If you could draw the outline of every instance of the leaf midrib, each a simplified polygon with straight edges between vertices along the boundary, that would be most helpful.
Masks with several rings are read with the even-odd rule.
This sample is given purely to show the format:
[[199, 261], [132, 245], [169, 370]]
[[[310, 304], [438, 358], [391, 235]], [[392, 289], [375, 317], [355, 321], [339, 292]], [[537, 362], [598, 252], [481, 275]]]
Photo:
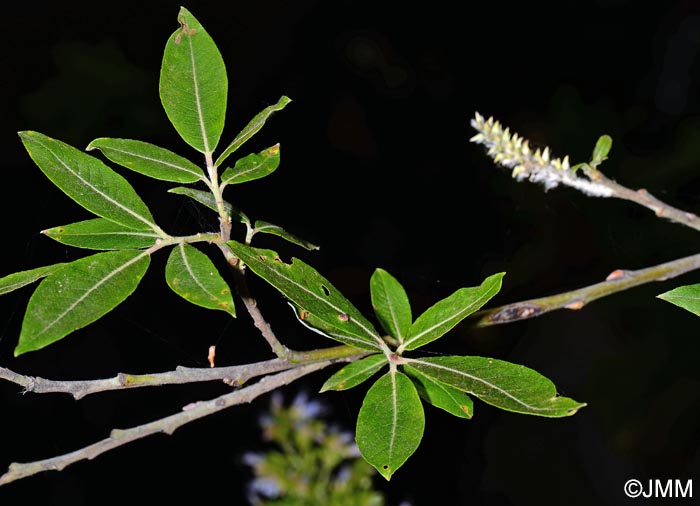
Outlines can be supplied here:
[[96, 283], [89, 289], [87, 290], [63, 312], [56, 317], [52, 322], [35, 335], [37, 337], [42, 335], [52, 328], [99, 287], [101, 286], [116, 275], [143, 258], [149, 255], [149, 251], [143, 251], [143, 252], [122, 265], [118, 268], [110, 272]]
[[[547, 408], [548, 407], [541, 408], [529, 405], [529, 404], [521, 400], [502, 388], [490, 383], [482, 378], [466, 373], [466, 372], [431, 362], [427, 362], [419, 359], [404, 359], [408, 362], [419, 363], [431, 367], [448, 371], [468, 378], [475, 381], [483, 384], [499, 392], [512, 400], [518, 404], [523, 406], [529, 410], [546, 412], [553, 411], [559, 411], [560, 409], [555, 407]], [[472, 394], [476, 395], [473, 391]]]

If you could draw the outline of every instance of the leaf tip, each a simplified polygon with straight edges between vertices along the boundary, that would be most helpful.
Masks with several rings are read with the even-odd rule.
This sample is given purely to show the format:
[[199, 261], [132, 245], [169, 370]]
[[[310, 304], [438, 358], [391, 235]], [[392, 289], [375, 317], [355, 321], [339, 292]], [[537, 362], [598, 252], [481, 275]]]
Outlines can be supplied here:
[[580, 409], [587, 406], [587, 403], [580, 403], [576, 406], [572, 407], [567, 410], [567, 416], [571, 416], [577, 413], [579, 409]]

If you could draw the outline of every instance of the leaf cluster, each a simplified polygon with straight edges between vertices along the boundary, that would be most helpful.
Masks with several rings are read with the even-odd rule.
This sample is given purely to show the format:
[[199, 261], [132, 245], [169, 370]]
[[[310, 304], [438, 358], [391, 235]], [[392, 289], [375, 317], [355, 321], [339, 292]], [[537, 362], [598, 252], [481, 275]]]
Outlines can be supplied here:
[[[348, 347], [348, 353], [363, 357], [341, 368], [324, 383], [322, 391], [351, 389], [382, 372], [369, 388], [358, 415], [355, 440], [363, 457], [388, 480], [418, 448], [425, 428], [424, 403], [469, 420], [474, 412], [472, 396], [503, 410], [546, 417], [569, 417], [585, 404], [558, 395], [552, 382], [524, 366], [490, 358], [471, 356], [426, 357], [414, 352], [442, 337], [499, 293], [504, 273], [490, 275], [477, 286], [461, 288], [415, 317], [402, 284], [384, 269], [376, 268], [370, 280], [371, 302], [379, 328], [313, 267], [296, 258], [285, 263], [275, 251], [251, 246], [256, 233], [271, 234], [311, 250], [317, 247], [274, 224], [252, 219], [224, 198], [225, 188], [269, 176], [280, 166], [280, 144], [274, 144], [258, 153], [249, 153], [228, 166], [225, 162], [262, 128], [272, 114], [283, 109], [291, 100], [284, 96], [258, 114], [219, 152], [226, 114], [228, 79], [223, 59], [210, 35], [188, 10], [182, 7], [178, 16], [179, 28], [168, 38], [163, 56], [159, 88], [162, 105], [177, 134], [203, 159], [203, 165], [146, 141], [99, 137], [88, 144], [86, 151], [97, 151], [109, 162], [151, 178], [180, 185], [167, 191], [189, 198], [218, 214], [221, 229], [216, 233], [201, 231], [188, 236], [173, 236], [156, 223], [148, 207], [127, 180], [98, 157], [36, 131], [19, 132], [22, 143], [37, 166], [63, 193], [95, 216], [88, 220], [48, 228], [43, 234], [63, 244], [96, 252], [75, 261], [44, 266], [0, 278], [0, 294], [40, 281], [28, 302], [15, 355], [40, 350], [93, 322], [114, 309], [135, 290], [149, 267], [152, 254], [170, 247], [164, 275], [170, 289], [191, 304], [236, 316], [232, 285], [249, 270], [281, 292], [288, 300], [300, 324]], [[215, 244], [232, 270], [222, 276], [209, 255], [194, 246], [201, 241]], [[236, 240], [230, 237], [232, 220], [245, 224], [245, 236]], [[599, 142], [594, 159], [603, 160], [610, 146]]]

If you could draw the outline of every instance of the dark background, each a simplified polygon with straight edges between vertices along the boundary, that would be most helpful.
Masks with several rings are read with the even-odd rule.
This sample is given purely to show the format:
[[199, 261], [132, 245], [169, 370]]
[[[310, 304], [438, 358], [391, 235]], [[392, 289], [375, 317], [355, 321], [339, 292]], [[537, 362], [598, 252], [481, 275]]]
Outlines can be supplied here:
[[[700, 15], [695, 2], [586, 1], [430, 3], [283, 1], [185, 3], [219, 45], [229, 73], [228, 121], [222, 142], [226, 144], [251, 117], [284, 94], [294, 100], [242, 149], [243, 155], [281, 142], [283, 163], [271, 177], [227, 190], [229, 199], [253, 217], [276, 223], [322, 247], [310, 253], [270, 238], [258, 243], [310, 262], [363, 310], [369, 310], [368, 282], [374, 267], [384, 267], [405, 285], [416, 315], [457, 288], [476, 285], [489, 274], [506, 271], [505, 284], [490, 306], [551, 294], [598, 282], [615, 268], [641, 268], [697, 252], [697, 234], [627, 202], [589, 198], [566, 188], [545, 193], [535, 185], [517, 183], [490, 163], [482, 148], [469, 142], [473, 112], [495, 116], [515, 131], [575, 162], [587, 160], [598, 136], [607, 132], [615, 141], [603, 172], [631, 188], [643, 187], [672, 205], [698, 212], [700, 145]], [[546, 419], [501, 412], [476, 400], [475, 419], [465, 422], [428, 407], [426, 432], [421, 446], [390, 482], [376, 481], [390, 503], [501, 505], [630, 505], [621, 488], [627, 479], [697, 479], [699, 471], [698, 317], [653, 297], [678, 285], [699, 282], [697, 272], [596, 301], [579, 312], [561, 311], [511, 325], [478, 329], [466, 322], [428, 349], [433, 352], [490, 356], [530, 366], [553, 380], [562, 394], [589, 403], [574, 418]], [[39, 230], [88, 218], [87, 213], [54, 188], [27, 156], [15, 132], [34, 129], [82, 148], [100, 136], [136, 138], [158, 144], [200, 161], [169, 124], [158, 99], [158, 74], [164, 43], [177, 26], [178, 2], [17, 2], [3, 17], [0, 151], [2, 155], [2, 275], [85, 255], [42, 236]], [[0, 363], [18, 372], [52, 378], [81, 379], [170, 370], [179, 365], [206, 367], [207, 346], [217, 344], [218, 365], [243, 363], [271, 356], [241, 309], [237, 321], [187, 304], [169, 291], [161, 275], [166, 254], [156, 254], [140, 289], [106, 318], [45, 349], [16, 358], [12, 354], [31, 287], [4, 296], [0, 308]], [[242, 452], [262, 449], [257, 422], [269, 396], [183, 427], [172, 436], [154, 436], [58, 472], [46, 473], [0, 488], [1, 504], [95, 504], [102, 502], [197, 500], [243, 504], [250, 471], [239, 462]], [[104, 393], [76, 402], [65, 395], [21, 395], [15, 384], [0, 383], [0, 467], [68, 452], [105, 437], [112, 427], [126, 428], [176, 412], [186, 403], [225, 393], [224, 385], [198, 385]], [[139, 174], [126, 174], [167, 232], [188, 233], [217, 226], [208, 213]], [[300, 350], [328, 344], [295, 323], [283, 298], [253, 278], [250, 283], [279, 338]], [[347, 392], [322, 394], [334, 423], [352, 431], [365, 386]], [[301, 391], [316, 392], [329, 373], [324, 371], [282, 390], [288, 400]]]

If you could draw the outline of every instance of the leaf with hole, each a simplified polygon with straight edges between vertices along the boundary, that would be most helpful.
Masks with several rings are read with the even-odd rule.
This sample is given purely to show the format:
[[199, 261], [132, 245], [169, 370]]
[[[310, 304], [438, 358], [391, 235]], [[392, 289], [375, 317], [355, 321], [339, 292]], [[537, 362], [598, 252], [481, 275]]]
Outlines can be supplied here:
[[423, 407], [415, 387], [409, 378], [397, 371], [390, 371], [377, 380], [367, 392], [358, 415], [356, 431], [356, 441], [359, 450], [365, 460], [378, 470], [387, 481], [417, 449], [422, 439], [425, 423]]
[[197, 150], [210, 156], [216, 148], [223, 130], [227, 104], [228, 82], [225, 64], [215, 43], [203, 27], [188, 10], [182, 7], [178, 16], [179, 27], [167, 41], [162, 61], [159, 85], [161, 101], [168, 118], [184, 141]]
[[557, 395], [556, 389], [552, 382], [537, 372], [524, 366], [490, 358], [471, 356], [447, 356], [415, 359], [407, 359], [410, 366], [430, 377], [473, 395], [485, 402], [503, 410], [546, 417], [563, 417], [570, 416], [586, 405], [569, 398]]
[[412, 316], [410, 304], [403, 286], [385, 270], [378, 268], [374, 272], [370, 280], [370, 288], [372, 304], [376, 316], [385, 332], [397, 339], [399, 343], [403, 343], [412, 322]]
[[126, 250], [98, 253], [66, 264], [53, 272], [39, 284], [29, 300], [23, 321], [18, 344], [15, 350], [15, 356], [42, 348], [97, 320], [112, 310], [123, 301], [135, 290], [146, 271], [150, 261], [149, 254], [143, 251]]
[[382, 354], [374, 354], [350, 363], [332, 375], [324, 384], [319, 392], [324, 392], [330, 390], [347, 390], [356, 386], [367, 380], [382, 368], [388, 364], [386, 356]]
[[461, 288], [448, 297], [438, 302], [428, 309], [415, 320], [408, 331], [408, 335], [399, 350], [414, 350], [441, 337], [468, 316], [479, 309], [495, 295], [499, 292], [504, 273], [497, 273], [486, 278], [479, 287]]
[[413, 382], [421, 398], [432, 405], [449, 413], [460, 418], [471, 419], [473, 415], [473, 402], [471, 398], [461, 390], [439, 381], [429, 376], [410, 366], [404, 365], [403, 370], [406, 374]]
[[174, 292], [193, 304], [210, 309], [223, 310], [235, 317], [235, 309], [229, 285], [221, 276], [208, 256], [192, 246], [181, 242], [172, 250], [167, 262], [165, 272], [167, 284]]
[[62, 142], [33, 131], [19, 132], [22, 141], [29, 154], [36, 164], [53, 183], [78, 204], [96, 215], [133, 229], [144, 230], [150, 229], [160, 232], [149, 210], [130, 184], [121, 176], [115, 172], [98, 159]]
[[283, 262], [277, 253], [271, 250], [254, 248], [233, 240], [226, 243], [237, 257], [241, 259], [253, 272], [278, 290], [297, 306], [299, 320], [320, 329], [323, 334], [345, 344], [371, 350], [381, 350], [387, 347], [370, 322], [325, 278], [313, 268], [297, 258], [293, 258], [290, 264]]
[[200, 168], [185, 158], [165, 149], [146, 142], [128, 139], [106, 138], [99, 138], [92, 141], [86, 149], [91, 150], [98, 149], [111, 161], [139, 173], [159, 180], [182, 183], [191, 183], [205, 180], [204, 174]]
[[96, 218], [43, 230], [42, 233], [60, 243], [81, 248], [100, 250], [138, 249], [152, 247], [160, 236], [151, 230], [136, 230], [102, 218]]

